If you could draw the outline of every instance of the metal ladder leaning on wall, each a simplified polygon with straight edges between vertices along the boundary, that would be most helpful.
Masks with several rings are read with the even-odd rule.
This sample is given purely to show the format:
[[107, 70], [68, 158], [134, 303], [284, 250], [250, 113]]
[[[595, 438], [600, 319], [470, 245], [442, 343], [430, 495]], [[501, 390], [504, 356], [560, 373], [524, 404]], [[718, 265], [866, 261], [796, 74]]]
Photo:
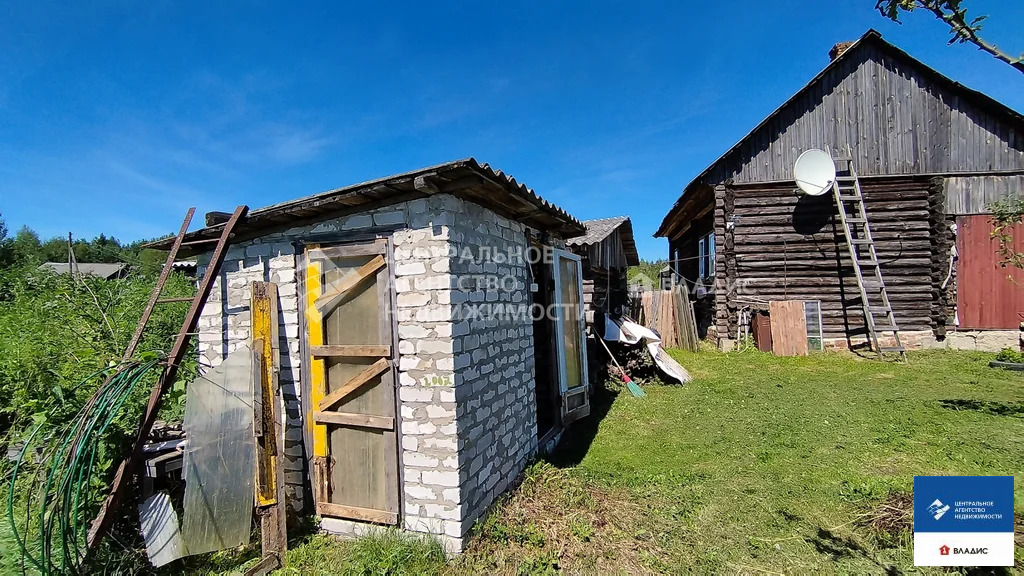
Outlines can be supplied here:
[[[906, 352], [901, 342], [898, 328], [881, 271], [867, 216], [864, 199], [851, 156], [833, 157], [836, 164], [837, 176], [832, 186], [840, 218], [856, 277], [863, 307], [869, 342], [880, 358], [889, 353], [897, 354], [900, 360], [906, 360]], [[878, 333], [890, 333], [894, 336], [895, 346], [880, 346]]]

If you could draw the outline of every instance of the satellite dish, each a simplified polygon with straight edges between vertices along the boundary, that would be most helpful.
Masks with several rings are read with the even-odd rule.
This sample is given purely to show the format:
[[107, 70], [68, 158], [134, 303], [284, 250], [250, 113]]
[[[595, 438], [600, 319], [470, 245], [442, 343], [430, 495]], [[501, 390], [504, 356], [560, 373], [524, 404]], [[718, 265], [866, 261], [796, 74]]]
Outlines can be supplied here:
[[807, 194], [813, 196], [821, 196], [831, 189], [836, 179], [836, 167], [829, 153], [819, 149], [809, 149], [800, 154], [794, 166], [794, 176], [798, 187]]

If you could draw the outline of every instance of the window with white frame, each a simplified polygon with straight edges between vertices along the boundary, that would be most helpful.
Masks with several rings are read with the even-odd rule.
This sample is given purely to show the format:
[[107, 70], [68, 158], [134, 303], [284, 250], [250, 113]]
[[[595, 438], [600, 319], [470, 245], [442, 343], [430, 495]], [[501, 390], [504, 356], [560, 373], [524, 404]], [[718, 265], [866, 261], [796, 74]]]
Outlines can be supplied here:
[[700, 238], [698, 242], [698, 271], [701, 279], [712, 278], [715, 276], [715, 237], [713, 232]]

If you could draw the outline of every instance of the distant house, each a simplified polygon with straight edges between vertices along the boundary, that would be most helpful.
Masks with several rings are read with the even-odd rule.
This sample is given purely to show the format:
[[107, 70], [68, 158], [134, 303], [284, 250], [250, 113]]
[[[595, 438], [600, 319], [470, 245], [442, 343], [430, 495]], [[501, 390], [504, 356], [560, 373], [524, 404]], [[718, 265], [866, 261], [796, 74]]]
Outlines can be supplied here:
[[[74, 272], [83, 275], [92, 276], [108, 280], [120, 278], [126, 276], [129, 270], [129, 266], [124, 263], [77, 263], [74, 267]], [[72, 269], [68, 263], [46, 262], [38, 268], [42, 270], [48, 270], [57, 274], [69, 274]]]
[[179, 260], [172, 263], [173, 270], [182, 274], [185, 276], [192, 278], [196, 277], [198, 264], [196, 260]]
[[999, 268], [987, 212], [992, 201], [1019, 195], [1024, 184], [1024, 116], [989, 97], [949, 79], [889, 43], [872, 29], [854, 43], [835, 46], [826, 68], [687, 185], [654, 236], [669, 238], [669, 257], [683, 279], [713, 286], [711, 330], [723, 339], [736, 332], [739, 312], [753, 301], [790, 299], [821, 300], [824, 335], [828, 344], [844, 346], [865, 339], [866, 328], [861, 300], [833, 196], [810, 197], [796, 193], [792, 170], [798, 155], [809, 148], [826, 148], [851, 157], [859, 175], [880, 264], [901, 334], [910, 346], [944, 345], [989, 348], [1017, 344], [1017, 330], [1024, 311], [1024, 290], [1005, 279], [1009, 271]]
[[584, 308], [588, 323], [594, 323], [595, 318], [606, 312], [615, 315], [622, 313], [626, 304], [627, 294], [627, 267], [639, 265], [639, 259], [634, 239], [631, 222], [628, 215], [602, 219], [583, 221], [587, 234], [567, 241], [570, 250], [581, 256], [583, 280]]

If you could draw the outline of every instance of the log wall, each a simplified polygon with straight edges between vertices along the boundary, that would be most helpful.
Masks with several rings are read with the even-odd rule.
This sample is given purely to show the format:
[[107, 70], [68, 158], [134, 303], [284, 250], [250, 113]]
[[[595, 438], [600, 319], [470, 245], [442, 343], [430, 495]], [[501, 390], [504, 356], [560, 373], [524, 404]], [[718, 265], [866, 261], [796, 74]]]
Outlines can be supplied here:
[[[825, 338], [858, 337], [866, 334], [859, 292], [833, 196], [812, 197], [797, 193], [791, 184], [754, 184], [716, 187], [715, 231], [718, 244], [717, 327], [719, 334], [736, 334], [737, 314], [745, 298], [821, 300]], [[862, 183], [870, 223], [885, 282], [900, 330], [938, 330], [950, 312], [948, 302], [940, 293], [939, 287], [948, 269], [948, 232], [943, 211], [942, 180], [924, 177], [895, 177]]]

